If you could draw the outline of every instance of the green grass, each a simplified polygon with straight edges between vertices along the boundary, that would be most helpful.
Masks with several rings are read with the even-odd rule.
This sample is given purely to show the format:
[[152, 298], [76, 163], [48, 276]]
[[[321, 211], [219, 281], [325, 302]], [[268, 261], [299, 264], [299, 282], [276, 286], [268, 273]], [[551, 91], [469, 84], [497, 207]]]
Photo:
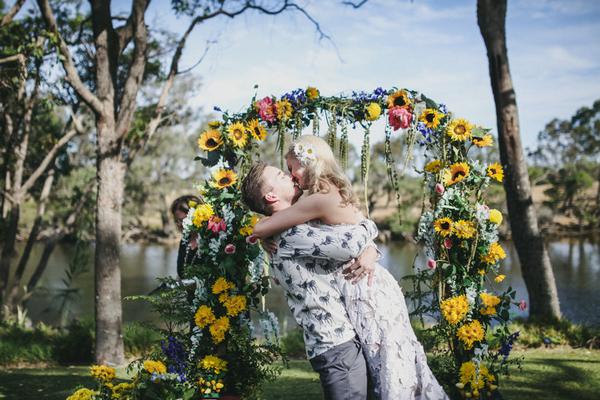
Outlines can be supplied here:
[[[535, 399], [554, 400], [565, 399], [590, 400], [598, 398], [600, 391], [600, 350], [558, 348], [556, 349], [535, 349], [516, 351], [512, 354], [517, 357], [524, 356], [523, 371], [515, 370], [509, 378], [505, 378], [501, 381], [503, 397], [508, 400], [524, 400]], [[0, 399], [65, 399], [77, 385], [94, 385], [88, 375], [89, 367], [78, 366], [40, 369], [16, 369], [0, 370]], [[283, 400], [318, 399], [322, 397], [317, 373], [312, 372], [309, 362], [302, 360], [292, 360], [289, 366], [275, 382], [267, 384], [265, 388], [265, 400]], [[118, 370], [118, 376], [125, 377], [125, 370]]]

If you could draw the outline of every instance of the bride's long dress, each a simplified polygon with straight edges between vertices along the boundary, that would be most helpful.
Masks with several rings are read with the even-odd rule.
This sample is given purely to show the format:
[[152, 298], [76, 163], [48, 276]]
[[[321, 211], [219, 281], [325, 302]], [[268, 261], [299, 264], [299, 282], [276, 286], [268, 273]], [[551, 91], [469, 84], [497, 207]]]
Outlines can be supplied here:
[[316, 269], [332, 273], [332, 285], [337, 286], [353, 326], [362, 344], [376, 394], [380, 400], [426, 399], [434, 400], [449, 399], [428, 366], [426, 356], [422, 346], [417, 339], [411, 326], [405, 300], [401, 289], [394, 277], [382, 266], [377, 266], [372, 285], [368, 287], [367, 278], [354, 285], [341, 274], [342, 265], [350, 259], [355, 258], [369, 245], [374, 245], [372, 240], [377, 236], [377, 227], [371, 220], [365, 220], [357, 225], [327, 225], [321, 224], [301, 225], [283, 233], [282, 237], [287, 241], [288, 248], [295, 257], [315, 257]]

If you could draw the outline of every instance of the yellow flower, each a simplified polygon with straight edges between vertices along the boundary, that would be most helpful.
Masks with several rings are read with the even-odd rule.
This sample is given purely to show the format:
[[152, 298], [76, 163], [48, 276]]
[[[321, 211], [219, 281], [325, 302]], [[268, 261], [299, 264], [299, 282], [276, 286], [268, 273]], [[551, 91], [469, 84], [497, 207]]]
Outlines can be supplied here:
[[206, 326], [213, 323], [216, 319], [214, 313], [210, 307], [205, 305], [201, 305], [196, 312], [194, 317], [195, 323], [198, 327], [202, 329]]
[[365, 116], [368, 121], [374, 121], [378, 119], [381, 114], [381, 108], [379, 104], [374, 102], [371, 102], [366, 106], [365, 111]]
[[209, 127], [215, 129], [221, 126], [222, 124], [222, 122], [217, 120], [212, 120], [214, 121], [209, 121], [208, 124]]
[[74, 392], [71, 396], [67, 397], [67, 399], [65, 400], [90, 400], [98, 393], [92, 390], [85, 388], [81, 388]]
[[424, 169], [426, 172], [433, 173], [438, 173], [440, 170], [442, 166], [442, 164], [441, 160], [433, 160], [425, 165]]
[[90, 369], [90, 373], [92, 377], [98, 380], [106, 383], [112, 381], [115, 377], [115, 369], [111, 367], [104, 365], [92, 365]]
[[399, 90], [388, 96], [387, 102], [388, 106], [388, 109], [395, 107], [407, 108], [411, 105], [411, 101], [409, 97], [407, 92], [403, 90]]
[[202, 133], [198, 140], [198, 145], [200, 149], [207, 151], [213, 151], [219, 148], [223, 144], [223, 139], [220, 132], [214, 129], [210, 129]]
[[490, 165], [489, 165], [487, 169], [487, 175], [492, 178], [499, 182], [503, 181], [504, 174], [503, 167], [498, 163], [494, 163]]
[[211, 371], [217, 374], [227, 371], [227, 362], [218, 357], [210, 355], [206, 355], [199, 363], [201, 368], [207, 371]]
[[305, 92], [306, 94], [306, 96], [309, 100], [313, 100], [319, 97], [320, 94], [318, 89], [314, 87], [312, 87], [308, 86]]
[[434, 228], [437, 233], [441, 235], [439, 236], [445, 237], [451, 235], [453, 227], [453, 222], [450, 218], [444, 217], [446, 218], [441, 218], [434, 221]]
[[440, 308], [444, 317], [451, 325], [455, 325], [459, 322], [465, 317], [467, 313], [469, 308], [467, 300], [466, 295], [460, 295], [445, 300], [440, 303]]
[[221, 189], [237, 184], [237, 174], [233, 170], [227, 169], [219, 169], [213, 173], [213, 179], [212, 186], [216, 188]]
[[220, 294], [218, 298], [219, 300], [219, 302], [224, 303], [229, 299], [229, 294], [226, 292], [224, 292]]
[[486, 273], [485, 269], [478, 269], [478, 271], [477, 271], [480, 276], [484, 276]]
[[188, 203], [188, 207], [193, 208], [195, 208], [197, 206], [197, 202], [192, 200], [191, 199]]
[[477, 366], [473, 361], [467, 361], [462, 364], [460, 368], [459, 375], [460, 384], [464, 387], [465, 385], [469, 384], [471, 389], [475, 391], [483, 389], [485, 385], [485, 381], [491, 382], [495, 382], [495, 377], [489, 373], [489, 371], [487, 367], [481, 363]]
[[222, 277], [219, 277], [215, 282], [212, 287], [212, 293], [214, 294], [218, 294], [226, 291], [235, 287], [235, 285], [231, 282]]
[[114, 399], [118, 399], [122, 398], [123, 395], [130, 391], [134, 389], [135, 385], [131, 383], [125, 382], [115, 385], [112, 389], [112, 396], [110, 396]]
[[460, 327], [457, 332], [457, 337], [463, 342], [466, 349], [471, 349], [474, 343], [483, 340], [485, 332], [481, 323], [477, 320], [473, 320], [473, 321]]
[[453, 232], [458, 238], [463, 239], [467, 239], [471, 238], [475, 235], [476, 231], [476, 226], [473, 221], [460, 220], [455, 222], [453, 226]]
[[223, 341], [226, 333], [229, 329], [230, 325], [228, 317], [224, 316], [219, 318], [210, 326], [209, 330], [212, 337], [214, 343], [217, 344]]
[[496, 314], [496, 306], [500, 303], [501, 299], [498, 296], [492, 295], [484, 292], [479, 294], [482, 301], [483, 307], [480, 311], [482, 315], [492, 315]]
[[227, 310], [227, 315], [231, 317], [237, 316], [238, 314], [246, 309], [247, 301], [246, 297], [241, 295], [229, 297], [224, 301], [224, 305]]
[[454, 141], [465, 141], [471, 137], [471, 131], [474, 126], [464, 119], [456, 119], [451, 121], [447, 128], [446, 132], [449, 137]]
[[470, 168], [468, 164], [464, 162], [460, 162], [451, 165], [450, 168], [445, 170], [443, 176], [444, 182], [446, 186], [449, 186], [457, 183], [461, 181], [468, 176], [470, 172]]
[[495, 280], [496, 283], [501, 283], [506, 277], [507, 276], [503, 274], [499, 274], [501, 275], [496, 276], [494, 280]]
[[490, 146], [493, 144], [493, 140], [492, 135], [488, 134], [487, 134], [480, 138], [476, 137], [471, 138], [472, 141], [476, 146], [481, 148]]
[[239, 233], [243, 236], [248, 236], [252, 235], [253, 231], [253, 229], [251, 226], [245, 225], [239, 229]]
[[252, 119], [248, 124], [248, 130], [254, 139], [261, 141], [265, 140], [266, 136], [267, 136], [267, 131], [265, 127], [257, 120], [259, 119]]
[[143, 362], [143, 368], [149, 373], [164, 374], [167, 372], [166, 367], [161, 361], [147, 360]]
[[434, 109], [429, 108], [423, 111], [419, 118], [419, 120], [425, 124], [429, 128], [433, 129], [437, 128], [439, 124], [441, 119], [446, 115]]
[[502, 247], [498, 242], [495, 242], [490, 245], [487, 254], [481, 256], [481, 261], [487, 264], [495, 264], [506, 257], [506, 253]]
[[241, 122], [236, 122], [232, 124], [227, 128], [228, 135], [234, 146], [240, 148], [244, 147], [247, 143], [248, 137], [246, 130], [244, 126]]
[[287, 120], [292, 116], [293, 110], [291, 103], [287, 100], [281, 100], [276, 102], [275, 106], [277, 114], [278, 119], [282, 121], [286, 121]]
[[199, 227], [205, 222], [209, 220], [214, 213], [212, 206], [210, 204], [204, 203], [196, 208], [192, 217], [192, 222], [194, 226]]
[[254, 227], [258, 222], [260, 219], [260, 218], [257, 214], [253, 214], [251, 217], [249, 225], [252, 227]]
[[489, 221], [497, 225], [499, 225], [502, 223], [503, 219], [502, 213], [499, 210], [495, 209], [491, 209], [489, 212]]

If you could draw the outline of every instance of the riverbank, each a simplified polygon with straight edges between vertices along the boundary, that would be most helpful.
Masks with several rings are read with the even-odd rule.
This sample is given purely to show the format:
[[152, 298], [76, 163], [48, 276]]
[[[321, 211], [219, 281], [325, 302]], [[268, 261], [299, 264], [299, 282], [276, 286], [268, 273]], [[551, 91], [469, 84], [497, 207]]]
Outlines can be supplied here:
[[[573, 399], [584, 400], [595, 400], [600, 392], [600, 350], [594, 350], [563, 348], [535, 349], [514, 351], [514, 356], [523, 358], [522, 370], [516, 370], [507, 378], [503, 378], [500, 383], [504, 398], [511, 400], [528, 400], [532, 399], [559, 400]], [[0, 398], [20, 400], [33, 399], [63, 400], [79, 385], [91, 386], [94, 382], [89, 376], [89, 366], [72, 366], [64, 367], [16, 369], [0, 369]], [[283, 369], [281, 375], [276, 381], [266, 384], [263, 398], [270, 400], [292, 400], [321, 399], [322, 395], [317, 374], [313, 372], [307, 360], [292, 360], [289, 365], [289, 369]], [[127, 378], [125, 369], [118, 369], [118, 377]]]

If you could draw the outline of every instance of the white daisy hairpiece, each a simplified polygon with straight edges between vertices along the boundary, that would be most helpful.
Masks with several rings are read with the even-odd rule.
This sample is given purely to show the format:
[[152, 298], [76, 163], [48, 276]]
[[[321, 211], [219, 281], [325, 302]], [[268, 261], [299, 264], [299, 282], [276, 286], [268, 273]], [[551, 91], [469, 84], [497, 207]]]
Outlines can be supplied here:
[[301, 143], [296, 143], [294, 146], [294, 154], [301, 164], [305, 165], [311, 162], [316, 160], [316, 154], [314, 148], [310, 145], [305, 145]]

